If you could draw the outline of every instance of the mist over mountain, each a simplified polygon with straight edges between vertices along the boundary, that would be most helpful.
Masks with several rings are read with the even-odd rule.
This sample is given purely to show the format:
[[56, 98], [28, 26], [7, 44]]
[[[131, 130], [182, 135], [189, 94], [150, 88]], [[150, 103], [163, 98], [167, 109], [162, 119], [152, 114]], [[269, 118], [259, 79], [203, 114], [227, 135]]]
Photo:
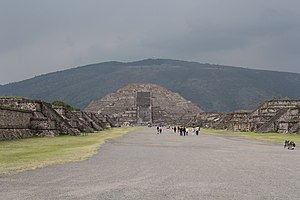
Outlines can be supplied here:
[[75, 107], [82, 109], [88, 105], [90, 101], [99, 99], [112, 92], [130, 83], [154, 83], [162, 86], [174, 92], [177, 92], [206, 111], [220, 111], [224, 112], [233, 111], [241, 109], [251, 109], [255, 107], [264, 100], [273, 98], [286, 97], [293, 99], [300, 99], [300, 74], [294, 73], [281, 72], [258, 70], [218, 65], [204, 64], [193, 62], [165, 59], [149, 59], [140, 61], [127, 63], [117, 62], [107, 62], [83, 66], [61, 71], [46, 74], [22, 81], [8, 84], [0, 86], [0, 96], [20, 96], [48, 101], [52, 101], [58, 99], [63, 100]]

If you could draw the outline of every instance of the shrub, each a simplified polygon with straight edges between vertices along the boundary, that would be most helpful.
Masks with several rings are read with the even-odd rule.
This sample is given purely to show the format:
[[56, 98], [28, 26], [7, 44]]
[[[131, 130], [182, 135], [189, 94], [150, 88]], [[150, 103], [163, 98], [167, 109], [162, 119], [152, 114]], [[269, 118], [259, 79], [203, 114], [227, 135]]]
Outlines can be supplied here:
[[75, 108], [61, 100], [56, 100], [51, 103], [53, 106], [62, 106], [71, 111], [78, 111], [81, 109]]

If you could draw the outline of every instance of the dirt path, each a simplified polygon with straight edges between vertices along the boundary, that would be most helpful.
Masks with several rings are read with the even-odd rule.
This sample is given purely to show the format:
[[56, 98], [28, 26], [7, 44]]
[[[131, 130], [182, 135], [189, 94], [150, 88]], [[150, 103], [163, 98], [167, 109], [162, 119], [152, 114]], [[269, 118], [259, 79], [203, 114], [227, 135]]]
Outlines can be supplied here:
[[145, 128], [145, 130], [132, 132], [125, 136], [111, 141], [102, 146], [98, 154], [86, 161], [48, 167], [11, 176], [0, 176], [0, 199], [10, 200], [25, 199], [35, 200], [46, 199], [52, 200], [57, 199], [115, 199], [119, 200], [126, 199], [150, 200], [157, 199], [205, 199], [214, 200], [269, 199], [289, 199], [293, 200], [300, 199], [300, 150], [293, 151], [283, 150], [281, 145], [248, 140], [238, 137], [199, 135], [195, 136], [181, 137], [166, 130], [162, 135], [155, 135], [155, 128]]

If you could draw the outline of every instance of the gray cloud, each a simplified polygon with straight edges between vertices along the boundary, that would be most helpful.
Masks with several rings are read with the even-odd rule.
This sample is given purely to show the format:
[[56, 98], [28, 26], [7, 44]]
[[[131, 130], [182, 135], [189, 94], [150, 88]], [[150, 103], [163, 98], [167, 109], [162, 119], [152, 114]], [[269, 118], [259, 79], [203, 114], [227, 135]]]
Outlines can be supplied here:
[[20, 80], [44, 73], [86, 64], [112, 60], [125, 61], [132, 61], [152, 57], [170, 58], [256, 68], [285, 71], [300, 72], [299, 62], [300, 21], [300, 14], [297, 10], [300, 6], [300, 2], [296, 0], [283, 1], [279, 0], [185, 0], [154, 0], [150, 1], [142, 0], [45, 0], [41, 1], [37, 0], [1, 0], [0, 5], [0, 70], [0, 84]]

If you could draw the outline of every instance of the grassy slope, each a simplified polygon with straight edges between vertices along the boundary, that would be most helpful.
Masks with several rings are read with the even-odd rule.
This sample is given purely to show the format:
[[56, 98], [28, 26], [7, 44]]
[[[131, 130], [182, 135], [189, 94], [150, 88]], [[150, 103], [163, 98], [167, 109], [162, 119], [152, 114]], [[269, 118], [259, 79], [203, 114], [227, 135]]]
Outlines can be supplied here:
[[133, 128], [113, 128], [115, 129], [106, 130], [101, 132], [89, 134], [88, 136], [64, 136], [54, 137], [32, 138], [10, 141], [4, 141], [0, 142], [0, 174], [5, 174], [14, 173], [27, 170], [39, 168], [54, 164], [61, 164], [61, 163], [78, 161], [86, 159], [90, 157], [96, 153], [100, 145], [104, 143], [106, 139], [108, 139], [122, 136]]
[[245, 137], [249, 139], [264, 141], [278, 143], [282, 143], [286, 140], [291, 140], [295, 142], [296, 144], [300, 144], [300, 135], [298, 134], [291, 134], [271, 133], [265, 133], [245, 132], [234, 132], [223, 130], [205, 129], [201, 129], [201, 133], [208, 134], [219, 134], [224, 135], [241, 136]]

